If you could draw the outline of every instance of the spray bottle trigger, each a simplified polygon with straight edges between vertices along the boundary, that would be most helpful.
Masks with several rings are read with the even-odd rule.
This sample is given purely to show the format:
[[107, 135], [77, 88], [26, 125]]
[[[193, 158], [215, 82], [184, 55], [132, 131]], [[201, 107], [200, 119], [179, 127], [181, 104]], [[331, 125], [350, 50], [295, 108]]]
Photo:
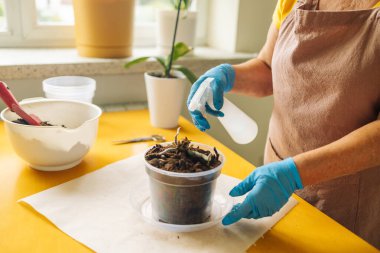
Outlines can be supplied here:
[[213, 94], [211, 86], [212, 82], [216, 81], [212, 78], [212, 79], [206, 89], [207, 98], [206, 102], [210, 107], [212, 110], [216, 110], [216, 109], [213, 102]]

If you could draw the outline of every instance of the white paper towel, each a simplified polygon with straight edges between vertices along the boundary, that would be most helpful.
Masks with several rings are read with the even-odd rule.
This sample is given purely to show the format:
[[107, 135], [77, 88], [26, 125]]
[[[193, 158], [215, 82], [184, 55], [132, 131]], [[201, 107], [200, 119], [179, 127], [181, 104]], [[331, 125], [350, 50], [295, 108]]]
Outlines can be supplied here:
[[[163, 231], [143, 221], [142, 217], [129, 204], [129, 193], [136, 185], [148, 180], [144, 167], [142, 154], [116, 162], [96, 171], [20, 200], [27, 203], [53, 223], [64, 232], [96, 252], [207, 252], [243, 252], [266, 232], [298, 203], [292, 197], [287, 204], [274, 216], [257, 220], [242, 220], [232, 226], [224, 227], [220, 224], [206, 230], [192, 233], [176, 233]], [[217, 190], [228, 190], [237, 184], [239, 180], [222, 174], [218, 179]]]

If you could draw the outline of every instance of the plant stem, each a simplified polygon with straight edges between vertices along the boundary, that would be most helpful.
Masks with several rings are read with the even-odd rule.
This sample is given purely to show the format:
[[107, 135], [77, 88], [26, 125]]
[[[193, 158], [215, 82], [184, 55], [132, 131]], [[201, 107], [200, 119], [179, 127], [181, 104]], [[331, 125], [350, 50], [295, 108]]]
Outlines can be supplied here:
[[172, 67], [172, 63], [174, 54], [174, 50], [176, 37], [178, 24], [180, 13], [182, 2], [182, 0], [180, 0], [179, 3], [177, 11], [177, 14], [175, 26], [173, 38], [172, 42], [172, 46], [171, 51], [169, 64], [167, 69], [166, 70], [165, 76], [168, 78], [170, 77], [170, 72]]

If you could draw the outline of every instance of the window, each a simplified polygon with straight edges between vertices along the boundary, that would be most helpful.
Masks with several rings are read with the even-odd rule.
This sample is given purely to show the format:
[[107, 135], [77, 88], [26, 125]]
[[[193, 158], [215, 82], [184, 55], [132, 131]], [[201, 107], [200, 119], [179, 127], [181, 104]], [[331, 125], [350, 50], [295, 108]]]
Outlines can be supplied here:
[[6, 32], [7, 30], [7, 22], [6, 18], [5, 7], [4, 0], [0, 0], [0, 32]]
[[[11, 0], [0, 0], [0, 47], [72, 47], [75, 45], [74, 36], [74, 20], [72, 0], [23, 0], [19, 1]], [[155, 18], [157, 9], [172, 9], [171, 0], [136, 0], [135, 21], [135, 40], [134, 44], [138, 46], [153, 46], [155, 43]], [[198, 9], [199, 22], [198, 21], [198, 44], [203, 42], [206, 35], [205, 26], [201, 26], [200, 23], [204, 23], [207, 10], [207, 0], [197, 1], [193, 1], [192, 9]]]
[[74, 16], [72, 6], [72, 0], [36, 0], [37, 22], [38, 25], [49, 25], [58, 26], [67, 25], [71, 26], [74, 25]]
[[137, 1], [136, 14], [135, 12], [136, 18], [136, 23], [139, 24], [147, 24], [154, 23], [155, 21], [155, 10], [158, 9], [169, 9], [171, 8], [170, 1], [154, 0], [139, 0]]

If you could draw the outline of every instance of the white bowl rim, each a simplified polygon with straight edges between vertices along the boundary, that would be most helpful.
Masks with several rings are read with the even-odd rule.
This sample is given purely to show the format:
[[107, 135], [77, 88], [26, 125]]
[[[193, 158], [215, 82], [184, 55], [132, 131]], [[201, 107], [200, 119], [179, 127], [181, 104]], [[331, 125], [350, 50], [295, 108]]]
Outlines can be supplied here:
[[[88, 122], [96, 119], [100, 117], [102, 113], [102, 109], [98, 106], [91, 103], [84, 102], [80, 101], [71, 100], [63, 99], [58, 99], [38, 98], [33, 98], [29, 99], [23, 100], [19, 103], [21, 105], [38, 103], [55, 102], [66, 102], [71, 103], [82, 104], [91, 107], [96, 110], [97, 114], [93, 117], [92, 118], [85, 121], [81, 124], [81, 126]], [[7, 108], [6, 108], [1, 111], [0, 116], [1, 120], [8, 124], [15, 125], [22, 127], [29, 127], [36, 128], [34, 127], [43, 128], [63, 128], [60, 126], [39, 126], [29, 125], [19, 124], [11, 121], [5, 118], [5, 113], [11, 109]], [[68, 130], [74, 130], [72, 129], [65, 129]]]

